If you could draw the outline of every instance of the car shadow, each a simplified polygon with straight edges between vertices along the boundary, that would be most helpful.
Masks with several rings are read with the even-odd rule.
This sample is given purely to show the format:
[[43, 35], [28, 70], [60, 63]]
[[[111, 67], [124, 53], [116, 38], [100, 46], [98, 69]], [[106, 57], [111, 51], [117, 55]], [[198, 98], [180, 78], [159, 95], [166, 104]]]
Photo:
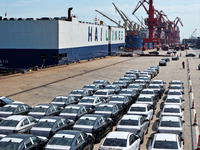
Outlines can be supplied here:
[[156, 114], [156, 118], [160, 118], [160, 116], [161, 110]]

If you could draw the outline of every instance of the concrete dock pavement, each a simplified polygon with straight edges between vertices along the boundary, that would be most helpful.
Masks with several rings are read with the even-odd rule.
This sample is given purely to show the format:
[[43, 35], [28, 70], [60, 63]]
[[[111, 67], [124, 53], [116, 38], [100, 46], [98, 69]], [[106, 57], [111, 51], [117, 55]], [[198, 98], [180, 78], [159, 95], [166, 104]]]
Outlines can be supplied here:
[[[78, 89], [82, 88], [86, 84], [91, 83], [97, 79], [103, 79], [107, 80], [112, 83], [113, 81], [117, 80], [121, 77], [124, 76], [125, 72], [134, 69], [144, 70], [154, 65], [158, 65], [160, 60], [164, 56], [155, 56], [147, 57], [149, 56], [139, 57], [122, 57], [117, 56], [113, 57], [109, 57], [101, 59], [97, 59], [93, 61], [87, 61], [80, 63], [69, 65], [56, 67], [32, 72], [15, 76], [9, 77], [0, 77], [0, 96], [9, 96], [10, 99], [21, 101], [30, 105], [33, 106], [40, 103], [49, 103], [52, 99], [58, 95], [67, 95], [70, 91], [74, 89]], [[187, 68], [183, 69], [181, 64], [184, 60], [186, 64], [187, 59], [185, 56], [186, 51], [178, 51], [177, 55], [182, 57], [177, 61], [172, 61], [170, 56], [170, 62], [167, 63], [167, 66], [160, 66], [160, 73], [153, 80], [160, 79], [158, 80], [163, 80], [168, 83], [172, 80], [180, 80], [184, 82], [185, 92], [184, 96], [185, 100], [185, 112], [184, 110], [185, 118], [185, 142], [184, 149], [187, 150], [191, 149], [191, 142], [190, 123], [188, 93], [188, 83]], [[200, 120], [200, 72], [197, 68], [200, 63], [200, 59], [196, 56], [195, 58], [188, 58], [188, 60], [190, 67], [190, 74], [192, 82], [195, 104], [197, 115], [197, 119]], [[143, 150], [147, 149], [147, 145], [148, 139], [151, 134], [155, 133], [155, 122], [158, 118], [160, 110], [159, 104], [164, 100], [160, 99], [154, 116], [150, 123], [149, 132], [145, 137], [144, 143], [141, 145], [140, 149]], [[194, 145], [197, 146], [196, 137], [199, 135], [194, 135]], [[101, 143], [95, 144], [94, 150], [98, 149], [100, 144]], [[159, 53], [164, 55], [168, 51], [161, 51], [160, 49]], [[194, 52], [191, 48], [187, 53]], [[193, 128], [194, 134], [196, 130]], [[150, 51], [145, 51], [146, 54]]]

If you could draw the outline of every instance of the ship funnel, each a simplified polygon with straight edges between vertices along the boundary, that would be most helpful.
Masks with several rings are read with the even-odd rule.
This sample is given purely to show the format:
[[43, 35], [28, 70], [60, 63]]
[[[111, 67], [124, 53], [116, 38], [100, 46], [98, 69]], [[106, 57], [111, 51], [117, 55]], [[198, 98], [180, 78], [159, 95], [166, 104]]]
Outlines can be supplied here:
[[72, 21], [71, 10], [74, 8], [70, 7], [68, 10], [68, 19], [66, 20], [71, 21]]

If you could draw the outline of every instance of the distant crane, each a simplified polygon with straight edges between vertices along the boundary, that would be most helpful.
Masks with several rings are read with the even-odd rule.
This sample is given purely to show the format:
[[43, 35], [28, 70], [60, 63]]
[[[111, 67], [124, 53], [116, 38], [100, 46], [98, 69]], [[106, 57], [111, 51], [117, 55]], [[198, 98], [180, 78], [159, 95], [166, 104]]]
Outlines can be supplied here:
[[195, 29], [189, 38], [190, 39], [197, 39], [197, 29]]
[[122, 27], [119, 23], [115, 21], [111, 18], [97, 10], [94, 10], [97, 12], [108, 19], [114, 23], [118, 25], [118, 27]]

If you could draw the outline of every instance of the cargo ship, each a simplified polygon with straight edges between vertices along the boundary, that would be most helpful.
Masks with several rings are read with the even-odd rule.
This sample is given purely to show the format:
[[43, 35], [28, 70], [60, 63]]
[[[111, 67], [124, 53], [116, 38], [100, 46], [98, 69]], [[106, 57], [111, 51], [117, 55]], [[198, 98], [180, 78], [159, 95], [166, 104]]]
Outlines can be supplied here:
[[0, 20], [0, 70], [10, 69], [16, 69], [29, 68], [37, 66], [46, 66], [50, 65], [63, 64], [73, 62], [80, 60], [95, 58], [109, 55], [113, 52], [118, 50], [125, 45], [125, 32], [124, 28], [117, 27], [111, 26], [107, 26], [91, 23], [79, 21], [77, 17], [71, 15], [72, 7], [68, 11], [68, 17], [54, 18], [44, 18], [36, 19], [30, 18], [24, 19], [20, 18], [16, 19], [12, 18], [9, 19], [5, 18]]

